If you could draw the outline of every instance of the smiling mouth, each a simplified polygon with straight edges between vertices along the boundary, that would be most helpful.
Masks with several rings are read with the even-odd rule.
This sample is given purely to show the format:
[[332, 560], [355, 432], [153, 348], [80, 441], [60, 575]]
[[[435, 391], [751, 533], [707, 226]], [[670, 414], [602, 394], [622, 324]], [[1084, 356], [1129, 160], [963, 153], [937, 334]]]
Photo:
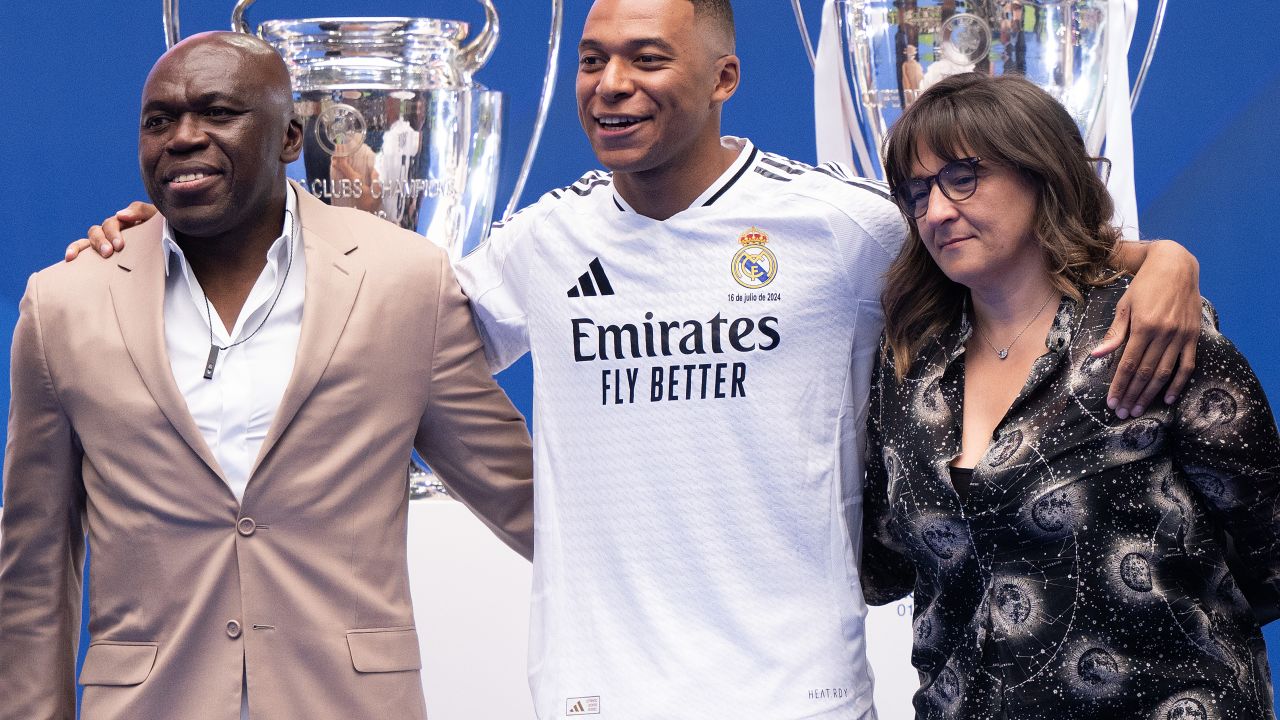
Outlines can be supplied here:
[[167, 181], [171, 184], [179, 185], [191, 183], [220, 174], [215, 172], [207, 171], [198, 171], [196, 172], [188, 172], [180, 173], [171, 177]]
[[164, 185], [171, 190], [177, 192], [202, 192], [213, 186], [217, 177], [223, 174], [220, 170], [209, 167], [195, 169], [172, 170], [165, 173]]
[[602, 116], [595, 118], [598, 125], [606, 130], [624, 130], [648, 119], [647, 117], [627, 116]]

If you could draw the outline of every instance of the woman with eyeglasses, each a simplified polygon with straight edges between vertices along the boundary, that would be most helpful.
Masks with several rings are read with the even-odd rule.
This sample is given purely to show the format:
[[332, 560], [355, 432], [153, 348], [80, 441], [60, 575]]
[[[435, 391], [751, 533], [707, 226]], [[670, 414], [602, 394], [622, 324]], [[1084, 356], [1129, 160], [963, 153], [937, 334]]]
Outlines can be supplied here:
[[945, 79], [922, 94], [895, 125], [886, 145], [888, 183], [910, 225], [910, 238], [889, 272], [883, 299], [887, 322], [870, 403], [862, 579], [868, 602], [882, 605], [914, 591], [914, 663], [923, 682], [913, 701], [919, 718], [1242, 720], [1274, 717], [1270, 675], [1259, 625], [1280, 615], [1280, 437], [1257, 378], [1206, 311], [1196, 367], [1185, 392], [1171, 405], [1157, 402], [1137, 416], [1121, 418], [1105, 402], [1114, 357], [1089, 356], [1110, 324], [1129, 279], [1108, 268], [1118, 233], [1109, 224], [1113, 206], [1071, 117], [1051, 96], [1021, 78], [966, 74]]

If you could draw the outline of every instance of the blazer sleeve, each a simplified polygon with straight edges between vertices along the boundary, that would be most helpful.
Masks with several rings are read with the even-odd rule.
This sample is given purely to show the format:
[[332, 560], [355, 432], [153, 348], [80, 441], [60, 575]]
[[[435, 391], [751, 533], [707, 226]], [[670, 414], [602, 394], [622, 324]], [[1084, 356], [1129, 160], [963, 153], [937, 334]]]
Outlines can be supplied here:
[[84, 526], [85, 496], [80, 472], [82, 453], [69, 420], [60, 403], [49, 371], [39, 306], [39, 276], [32, 276], [22, 299], [11, 352], [11, 398], [4, 472], [4, 505], [0, 531], [0, 720], [49, 720], [75, 717], [76, 701], [74, 673], [79, 637], [83, 562], [85, 551]]
[[439, 255], [440, 290], [436, 311], [436, 331], [427, 410], [420, 423], [414, 445], [448, 488], [506, 543], [527, 558], [533, 557], [533, 466], [531, 442], [525, 421], [493, 378], [467, 302], [443, 253]]
[[1260, 383], [1242, 353], [1207, 320], [1197, 348], [1197, 368], [1175, 409], [1175, 463], [1220, 526], [1227, 532], [1228, 561], [1237, 584], [1250, 603], [1260, 625], [1280, 617], [1280, 435]]

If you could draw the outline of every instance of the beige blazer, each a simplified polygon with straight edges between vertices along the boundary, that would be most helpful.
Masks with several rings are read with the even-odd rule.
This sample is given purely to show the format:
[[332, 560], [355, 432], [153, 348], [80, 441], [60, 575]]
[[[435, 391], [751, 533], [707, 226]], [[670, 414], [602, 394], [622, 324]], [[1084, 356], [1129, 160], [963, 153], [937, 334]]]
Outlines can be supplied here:
[[78, 642], [85, 535], [91, 554], [89, 648], [79, 679], [84, 686], [83, 717], [93, 720], [238, 720], [242, 671], [246, 671], [252, 720], [302, 719], [373, 720], [425, 718], [406, 559], [407, 459], [415, 446], [452, 489], [507, 543], [529, 557], [532, 551], [532, 458], [525, 423], [489, 374], [467, 304], [441, 251], [421, 237], [361, 212], [330, 207], [299, 191], [307, 270], [303, 319], [295, 369], [238, 506], [175, 384], [166, 355], [162, 314], [164, 274], [159, 217], [126, 233], [127, 249], [107, 261], [89, 253], [31, 276], [14, 336], [0, 572], [0, 719], [38, 720], [75, 717], [74, 666]]

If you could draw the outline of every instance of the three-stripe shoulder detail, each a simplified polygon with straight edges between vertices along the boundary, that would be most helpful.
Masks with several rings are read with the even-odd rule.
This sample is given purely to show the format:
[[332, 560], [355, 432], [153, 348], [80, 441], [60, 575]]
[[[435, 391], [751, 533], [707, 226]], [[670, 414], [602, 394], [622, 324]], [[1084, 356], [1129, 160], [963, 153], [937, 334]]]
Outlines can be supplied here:
[[846, 184], [875, 194], [885, 199], [892, 200], [886, 183], [851, 175], [838, 163], [825, 163], [816, 167], [771, 153], [761, 153], [755, 172], [760, 176], [776, 181], [789, 182], [808, 173], [815, 172], [825, 175]]
[[591, 194], [596, 188], [609, 186], [612, 182], [611, 174], [597, 170], [589, 172], [572, 184], [549, 192], [555, 199], [560, 199], [570, 193], [584, 197]]
[[[543, 201], [548, 196], [556, 200], [566, 200], [570, 195], [586, 197], [600, 187], [606, 187], [612, 185], [612, 177], [610, 173], [594, 170], [587, 173], [570, 185], [548, 191], [543, 197]], [[534, 205], [530, 205], [519, 210], [506, 218], [493, 223], [493, 228], [500, 228]]]
[[843, 166], [836, 163], [827, 162], [813, 169], [843, 183], [875, 194], [887, 200], [893, 201], [887, 183], [881, 181], [849, 175]]

